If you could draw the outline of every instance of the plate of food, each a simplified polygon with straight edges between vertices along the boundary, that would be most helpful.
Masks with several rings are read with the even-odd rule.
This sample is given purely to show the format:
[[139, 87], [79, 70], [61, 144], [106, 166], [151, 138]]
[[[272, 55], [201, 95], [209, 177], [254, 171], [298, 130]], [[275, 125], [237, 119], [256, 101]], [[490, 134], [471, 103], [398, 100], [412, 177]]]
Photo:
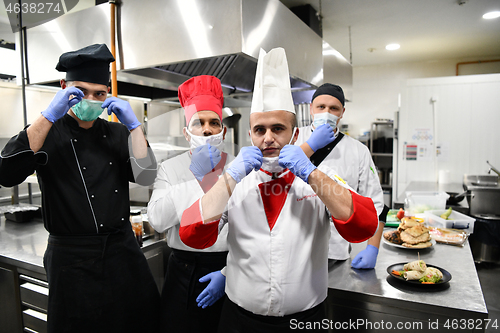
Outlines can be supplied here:
[[421, 249], [428, 248], [434, 245], [437, 242], [431, 238], [429, 231], [430, 229], [423, 224], [420, 219], [404, 217], [396, 230], [389, 230], [384, 232], [383, 237], [384, 243], [390, 246], [407, 249]]
[[419, 249], [421, 250], [426, 248], [430, 248], [436, 244], [435, 240], [431, 238], [429, 241], [416, 244], [412, 244], [404, 243], [399, 244], [391, 242], [384, 237], [383, 239], [383, 243], [393, 247], [405, 249], [411, 249], [416, 250], [414, 249]]
[[444, 269], [434, 265], [427, 264], [422, 260], [417, 260], [412, 262], [394, 264], [388, 267], [387, 266], [387, 271], [390, 276], [410, 284], [419, 285], [439, 285], [444, 284], [450, 281], [452, 277], [450, 273]]

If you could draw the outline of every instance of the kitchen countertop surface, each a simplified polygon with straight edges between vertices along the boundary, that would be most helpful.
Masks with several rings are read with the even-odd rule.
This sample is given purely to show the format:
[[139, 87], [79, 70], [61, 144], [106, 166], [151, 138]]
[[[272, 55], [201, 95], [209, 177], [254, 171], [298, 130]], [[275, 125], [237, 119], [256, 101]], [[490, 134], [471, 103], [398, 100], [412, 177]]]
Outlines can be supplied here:
[[[329, 267], [329, 287], [336, 290], [349, 292], [349, 297], [364, 302], [386, 304], [396, 308], [417, 311], [440, 313], [444, 316], [461, 314], [466, 318], [487, 318], [487, 310], [471, 251], [467, 241], [463, 247], [436, 243], [429, 249], [404, 249], [385, 244], [382, 239], [375, 269], [369, 270], [359, 270], [351, 268], [351, 259], [344, 261], [338, 262]], [[387, 272], [387, 267], [399, 263], [407, 263], [418, 259], [418, 255], [427, 263], [447, 270], [452, 276], [450, 282], [441, 286], [435, 285], [410, 285], [391, 276]], [[351, 258], [355, 258], [357, 254], [366, 247], [366, 242], [358, 244], [352, 244]], [[385, 228], [385, 230], [394, 230], [394, 228]]]
[[[0, 262], [29, 270], [45, 275], [45, 271], [43, 265], [43, 257], [46, 249], [48, 236], [49, 234], [44, 227], [43, 222], [37, 221], [18, 223], [7, 221], [3, 215], [0, 217]], [[144, 240], [142, 249], [144, 251], [162, 241], [151, 238]]]
[[[385, 304], [414, 310], [422, 307], [446, 314], [451, 310], [461, 312], [470, 317], [487, 318], [487, 311], [472, 255], [468, 242], [462, 247], [440, 244], [435, 244], [432, 248], [416, 250], [404, 249], [393, 247], [381, 242], [376, 268], [372, 270], [357, 270], [351, 268], [351, 259], [339, 262], [329, 268], [329, 288], [339, 291], [348, 292], [350, 298], [366, 302]], [[34, 222], [16, 223], [8, 221], [2, 216], [0, 222], [0, 262], [44, 274], [43, 257], [47, 242], [48, 233], [41, 222]], [[425, 289], [420, 286], [411, 286], [388, 275], [386, 268], [392, 264], [409, 262], [417, 259], [417, 253], [427, 263], [446, 269], [453, 277], [448, 284]], [[352, 244], [351, 258], [355, 257], [358, 252], [365, 248], [366, 243]], [[144, 242], [143, 251], [163, 240], [146, 239]]]

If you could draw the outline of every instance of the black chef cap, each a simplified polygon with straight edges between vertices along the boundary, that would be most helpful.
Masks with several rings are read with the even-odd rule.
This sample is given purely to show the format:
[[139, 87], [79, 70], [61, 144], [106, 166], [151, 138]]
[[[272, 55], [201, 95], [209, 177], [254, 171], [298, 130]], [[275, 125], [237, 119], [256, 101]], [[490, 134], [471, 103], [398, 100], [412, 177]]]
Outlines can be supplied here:
[[78, 50], [62, 54], [56, 67], [57, 71], [66, 72], [66, 81], [80, 81], [108, 85], [110, 80], [109, 63], [115, 61], [115, 59], [105, 44], [94, 44]]
[[344, 107], [345, 103], [345, 100], [343, 91], [341, 87], [337, 85], [329, 83], [325, 83], [318, 88], [314, 94], [311, 101], [313, 101], [317, 96], [322, 95], [328, 95], [332, 96], [336, 98], [341, 102]]

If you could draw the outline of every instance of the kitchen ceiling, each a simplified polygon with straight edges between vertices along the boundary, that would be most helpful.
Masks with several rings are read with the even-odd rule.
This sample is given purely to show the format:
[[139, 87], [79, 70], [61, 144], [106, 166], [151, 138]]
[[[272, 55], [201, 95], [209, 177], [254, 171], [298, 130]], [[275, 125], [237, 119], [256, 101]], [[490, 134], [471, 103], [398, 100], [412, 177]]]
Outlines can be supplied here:
[[[309, 4], [317, 11], [321, 8], [323, 31], [323, 39], [336, 49], [349, 61], [352, 53], [352, 66], [377, 65], [404, 62], [412, 62], [446, 60], [470, 61], [500, 58], [500, 19], [486, 20], [481, 17], [484, 13], [495, 10], [500, 12], [500, 0], [333, 0], [280, 0], [288, 7], [292, 7]], [[0, 6], [0, 38], [14, 43], [14, 35], [10, 29], [4, 6]], [[401, 45], [401, 49], [394, 51], [387, 51], [384, 46], [390, 43], [397, 43]], [[91, 0], [79, 0], [83, 4]]]
[[[489, 20], [483, 19], [482, 15], [490, 11], [500, 11], [500, 0], [330, 0], [280, 0], [289, 8], [306, 4], [311, 5], [317, 12], [321, 8], [323, 39], [336, 49], [348, 60], [352, 57], [353, 67], [396, 63], [447, 60], [473, 61], [491, 59], [500, 59], [500, 18]], [[386, 51], [385, 46], [391, 43], [398, 43], [402, 47], [395, 51]]]

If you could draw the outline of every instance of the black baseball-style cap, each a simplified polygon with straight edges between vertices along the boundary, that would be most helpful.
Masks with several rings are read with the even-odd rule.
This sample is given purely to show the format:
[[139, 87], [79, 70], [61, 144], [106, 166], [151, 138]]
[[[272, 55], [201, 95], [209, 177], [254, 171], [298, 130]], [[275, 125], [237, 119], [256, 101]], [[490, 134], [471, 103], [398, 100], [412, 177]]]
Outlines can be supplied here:
[[340, 101], [343, 106], [345, 105], [345, 99], [343, 91], [341, 87], [337, 85], [329, 83], [325, 83], [318, 88], [314, 94], [311, 101], [313, 101], [317, 96], [322, 95], [328, 95], [332, 96], [336, 98]]
[[80, 81], [108, 85], [110, 80], [109, 64], [115, 61], [115, 59], [105, 44], [94, 44], [78, 50], [65, 53], [60, 56], [56, 69], [61, 72], [66, 72], [66, 81]]

